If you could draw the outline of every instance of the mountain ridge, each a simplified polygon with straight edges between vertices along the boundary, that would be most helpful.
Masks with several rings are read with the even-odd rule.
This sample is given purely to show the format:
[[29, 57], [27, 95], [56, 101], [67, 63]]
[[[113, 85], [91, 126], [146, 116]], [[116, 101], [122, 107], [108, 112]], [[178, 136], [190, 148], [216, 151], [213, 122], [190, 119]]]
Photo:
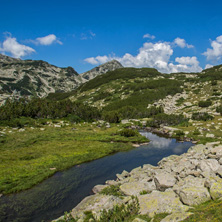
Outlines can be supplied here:
[[0, 104], [8, 98], [25, 96], [29, 96], [46, 97], [51, 93], [62, 92], [68, 92], [73, 90], [83, 83], [97, 76], [122, 66], [121, 64], [116, 61], [112, 61], [108, 62], [89, 71], [82, 74], [78, 74], [75, 69], [69, 66], [65, 68], [61, 68], [42, 60], [23, 60], [15, 58], [0, 54]]

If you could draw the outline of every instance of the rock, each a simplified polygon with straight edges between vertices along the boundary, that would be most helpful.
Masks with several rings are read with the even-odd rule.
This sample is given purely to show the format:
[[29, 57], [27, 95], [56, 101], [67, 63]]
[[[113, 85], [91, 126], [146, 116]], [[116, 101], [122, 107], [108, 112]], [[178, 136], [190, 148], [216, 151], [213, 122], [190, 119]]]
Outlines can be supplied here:
[[136, 196], [140, 195], [140, 192], [144, 191], [151, 192], [151, 191], [156, 189], [155, 183], [153, 181], [151, 182], [137, 182], [125, 183], [120, 186], [120, 190], [126, 195], [130, 196], [132, 195]]
[[140, 208], [140, 214], [148, 214], [149, 217], [154, 217], [155, 214], [164, 213], [184, 212], [188, 210], [190, 208], [187, 206], [183, 205], [180, 201], [178, 196], [172, 191], [168, 191], [162, 192], [158, 191], [154, 191], [150, 194], [142, 195], [138, 197]]
[[187, 106], [192, 106], [192, 103], [190, 102], [185, 102], [184, 105]]
[[205, 202], [211, 199], [210, 195], [208, 191], [205, 187], [197, 187], [194, 186], [190, 187], [182, 188], [179, 193], [180, 198], [183, 203], [190, 206], [197, 205]]
[[211, 185], [210, 190], [210, 194], [213, 200], [218, 199], [216, 198], [221, 198], [222, 196], [222, 179], [220, 182], [216, 182]]
[[132, 222], [147, 222], [144, 220], [139, 218], [135, 218]]
[[109, 186], [107, 185], [98, 185], [94, 186], [92, 190], [94, 194], [99, 193], [105, 188]]
[[107, 180], [105, 183], [108, 185], [118, 185], [119, 183], [117, 181], [113, 180]]
[[117, 177], [120, 181], [125, 179], [126, 178], [130, 175], [127, 171], [124, 170], [121, 174], [116, 174]]
[[220, 146], [222, 145], [218, 146], [212, 149], [211, 152], [211, 153], [216, 155], [218, 157], [216, 158], [221, 158], [222, 156], [222, 146]]
[[166, 172], [162, 172], [155, 175], [154, 180], [155, 183], [158, 190], [163, 191], [167, 189], [168, 188], [173, 187], [177, 180], [175, 179], [174, 175]]
[[218, 171], [220, 165], [219, 164], [217, 160], [213, 159], [204, 159], [206, 160], [201, 160], [198, 166], [201, 171], [205, 172], [214, 171], [212, 172], [217, 172], [217, 169]]
[[163, 222], [179, 222], [184, 220], [190, 217], [193, 213], [189, 212], [182, 212], [178, 213], [174, 213], [169, 215], [160, 221]]
[[206, 136], [208, 138], [214, 138], [215, 136], [216, 135], [212, 134], [207, 133]]
[[73, 218], [78, 218], [76, 217], [84, 218], [85, 215], [84, 214], [85, 211], [92, 211], [95, 216], [99, 215], [100, 211], [104, 209], [108, 210], [113, 208], [113, 206], [119, 204], [119, 205], [123, 203], [123, 200], [117, 197], [99, 194], [94, 194], [96, 195], [92, 195], [85, 198], [72, 210], [71, 214]]

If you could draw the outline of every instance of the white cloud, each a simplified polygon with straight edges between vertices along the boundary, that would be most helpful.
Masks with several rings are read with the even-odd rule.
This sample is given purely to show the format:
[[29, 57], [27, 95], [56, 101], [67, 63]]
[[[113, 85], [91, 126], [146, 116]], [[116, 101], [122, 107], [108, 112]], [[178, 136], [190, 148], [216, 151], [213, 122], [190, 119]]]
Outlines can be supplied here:
[[175, 61], [180, 64], [175, 65], [171, 63], [171, 64], [168, 65], [170, 66], [172, 70], [175, 69], [176, 69], [176, 72], [198, 72], [202, 71], [202, 69], [199, 65], [199, 61], [198, 61], [196, 56], [192, 56], [194, 57], [176, 57]]
[[17, 42], [16, 38], [11, 37], [11, 35], [9, 36], [7, 36], [5, 41], [2, 43], [2, 47], [0, 47], [0, 52], [5, 53], [10, 53], [13, 57], [18, 58], [25, 56], [34, 52], [35, 52], [35, 50], [29, 46], [23, 45]]
[[210, 68], [214, 66], [210, 64], [206, 64], [205, 69], [209, 69]]
[[209, 47], [206, 52], [203, 53], [203, 56], [204, 54], [207, 58], [207, 60], [217, 60], [221, 59], [222, 55], [222, 35], [220, 36], [219, 36], [216, 38], [217, 39], [211, 42], [211, 48], [212, 46], [211, 50]]
[[144, 35], [143, 38], [148, 38], [153, 40], [154, 38], [155, 40], [155, 36], [153, 35], [151, 35], [148, 33]]
[[83, 40], [92, 39], [97, 35], [95, 33], [91, 31], [87, 31], [86, 33], [81, 33], [80, 40]]
[[123, 66], [128, 67], [146, 67], [155, 68], [161, 72], [165, 73], [178, 72], [198, 72], [202, 70], [196, 57], [177, 57], [174, 61], [179, 64], [170, 63], [170, 58], [173, 54], [173, 50], [170, 42], [159, 42], [155, 43], [145, 42], [139, 50], [138, 54], [134, 56], [128, 53], [127, 53], [121, 57], [118, 57], [114, 55], [110, 56], [101, 56], [86, 58], [85, 61], [94, 65], [102, 64], [103, 63], [115, 59], [119, 61]]
[[186, 39], [178, 38], [180, 37], [176, 38], [174, 41], [174, 44], [180, 47], [181, 48], [186, 48], [184, 47], [189, 48], [194, 48], [194, 46], [192, 45], [187, 44], [185, 40]]
[[94, 65], [101, 64], [105, 63], [113, 59], [111, 57], [103, 56], [98, 56], [96, 57], [91, 57], [84, 60], [85, 61], [89, 63]]
[[57, 43], [61, 45], [63, 44], [62, 42], [58, 40], [58, 38], [53, 34], [49, 34], [51, 35], [48, 35], [44, 37], [42, 37], [36, 38], [35, 42], [36, 44], [47, 45], [51, 45], [53, 43]]

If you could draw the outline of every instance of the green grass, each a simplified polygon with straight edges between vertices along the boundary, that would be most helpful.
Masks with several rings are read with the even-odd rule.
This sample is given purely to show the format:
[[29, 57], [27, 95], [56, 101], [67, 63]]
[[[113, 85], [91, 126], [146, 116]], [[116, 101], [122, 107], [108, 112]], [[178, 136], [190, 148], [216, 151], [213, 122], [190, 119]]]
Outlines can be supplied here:
[[107, 187], [103, 189], [100, 193], [106, 195], [111, 195], [119, 197], [123, 196], [123, 194], [120, 189], [120, 184], [116, 185], [112, 185]]
[[197, 206], [193, 209], [189, 211], [195, 213], [188, 218], [189, 219], [184, 220], [184, 222], [217, 222], [222, 221], [222, 200], [218, 200], [214, 201], [212, 200]]
[[[135, 142], [140, 143], [148, 140], [140, 135], [137, 135], [129, 138], [118, 135], [118, 129], [115, 125], [108, 129], [104, 128], [100, 128], [86, 124], [83, 126], [75, 125], [76, 130], [72, 130], [73, 126], [68, 126], [60, 128], [56, 128], [47, 126], [43, 132], [38, 128], [34, 129], [28, 128], [23, 132], [19, 132], [9, 128], [6, 131], [6, 135], [0, 141], [0, 193], [8, 193], [17, 192], [31, 187], [52, 175], [57, 171], [66, 169], [72, 166], [103, 157], [116, 152], [128, 150], [132, 148], [131, 142]], [[13, 131], [13, 133], [8, 133], [8, 131]]]

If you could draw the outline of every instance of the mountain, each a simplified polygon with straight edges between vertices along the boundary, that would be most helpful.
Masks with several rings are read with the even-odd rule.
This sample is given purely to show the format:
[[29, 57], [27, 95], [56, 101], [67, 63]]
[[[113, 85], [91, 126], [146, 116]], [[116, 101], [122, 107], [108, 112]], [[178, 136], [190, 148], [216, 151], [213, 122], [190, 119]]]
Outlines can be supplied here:
[[60, 68], [41, 60], [24, 60], [12, 58], [11, 57], [0, 54], [0, 103], [7, 98], [14, 96], [18, 97], [23, 96], [29, 96], [46, 97], [49, 93], [67, 92], [71, 91], [75, 89], [80, 85], [85, 82], [99, 75], [108, 71], [118, 68], [123, 66], [116, 61], [112, 61], [97, 67], [87, 72], [80, 75], [71, 67], [64, 68]]
[[92, 69], [92, 70], [85, 72], [79, 75], [84, 79], [85, 79], [85, 81], [91, 80], [92, 79], [99, 75], [106, 73], [109, 71], [112, 71], [120, 68], [124, 68], [123, 67], [117, 60], [112, 60]]

